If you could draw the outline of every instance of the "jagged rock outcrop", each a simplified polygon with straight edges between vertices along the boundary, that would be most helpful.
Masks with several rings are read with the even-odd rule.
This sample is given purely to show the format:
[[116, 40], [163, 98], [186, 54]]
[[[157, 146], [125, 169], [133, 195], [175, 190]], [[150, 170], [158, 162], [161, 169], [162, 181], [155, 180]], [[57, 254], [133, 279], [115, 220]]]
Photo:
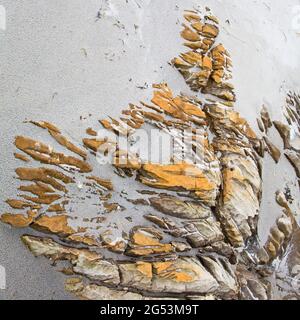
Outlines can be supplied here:
[[[235, 96], [234, 87], [230, 84], [232, 61], [224, 46], [216, 43], [219, 32], [218, 19], [209, 13], [204, 16], [195, 11], [185, 11], [185, 23], [181, 35], [190, 50], [171, 61], [193, 91], [202, 93], [202, 100], [182, 94], [176, 95], [166, 83], [153, 84], [153, 96], [150, 103], [130, 104], [117, 119], [111, 117], [99, 120], [99, 125], [107, 133], [102, 136], [93, 128], [88, 128], [80, 146], [72, 142], [54, 125], [45, 121], [29, 121], [34, 125], [48, 133], [54, 145], [49, 145], [29, 137], [17, 136], [14, 143], [18, 151], [14, 156], [24, 166], [16, 169], [17, 178], [21, 181], [17, 198], [7, 200], [7, 204], [15, 213], [6, 212], [0, 218], [3, 222], [19, 228], [30, 227], [48, 236], [42, 237], [27, 235], [22, 236], [23, 243], [37, 256], [45, 256], [54, 262], [67, 261], [71, 265], [63, 272], [76, 277], [67, 280], [66, 289], [82, 299], [119, 300], [184, 299], [190, 300], [221, 299], [271, 299], [272, 285], [264, 274], [276, 259], [284, 256], [287, 248], [297, 253], [288, 255], [289, 277], [293, 274], [292, 266], [298, 264], [298, 226], [283, 194], [278, 193], [277, 200], [284, 212], [270, 232], [269, 240], [261, 247], [256, 243], [257, 229], [262, 193], [262, 171], [260, 159], [267, 149], [277, 163], [282, 153], [266, 135], [273, 124], [267, 109], [263, 108], [258, 124], [264, 137], [260, 139], [247, 122], [234, 108]], [[290, 127], [278, 122], [273, 122], [284, 141], [285, 153], [300, 179], [299, 151]], [[289, 126], [299, 121], [299, 97], [289, 96], [290, 105], [287, 109]], [[168, 138], [162, 149], [170, 149], [164, 159], [154, 158], [160, 146], [157, 137]], [[112, 161], [103, 170], [92, 166], [91, 156]], [[155, 128], [155, 137], [150, 141], [156, 152], [147, 152], [145, 140], [140, 139], [142, 133], [149, 136]], [[103, 177], [99, 170], [106, 176], [115, 175], [113, 180]], [[132, 185], [138, 185], [138, 199]], [[130, 182], [125, 188], [125, 177]]]

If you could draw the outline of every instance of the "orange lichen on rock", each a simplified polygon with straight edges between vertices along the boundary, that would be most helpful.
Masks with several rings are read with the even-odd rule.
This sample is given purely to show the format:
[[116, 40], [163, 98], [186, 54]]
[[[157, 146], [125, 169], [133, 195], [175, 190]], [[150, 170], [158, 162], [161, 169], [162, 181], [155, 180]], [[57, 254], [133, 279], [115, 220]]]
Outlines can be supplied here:
[[47, 210], [47, 212], [54, 212], [58, 213], [65, 212], [65, 210], [64, 206], [63, 206], [60, 204], [53, 204], [52, 206], [51, 204]]
[[219, 136], [226, 134], [239, 138], [244, 136], [249, 139], [258, 139], [256, 134], [245, 119], [241, 117], [241, 115], [232, 108], [220, 102], [215, 103], [210, 103], [205, 106], [205, 110], [211, 119], [211, 123], [213, 131], [215, 131]]
[[161, 262], [163, 263], [154, 263], [154, 269], [158, 276], [164, 279], [172, 279], [173, 281], [180, 282], [191, 282], [194, 280], [193, 279], [192, 275], [187, 273], [188, 272], [182, 272], [172, 268], [173, 264], [171, 263], [167, 263]]
[[175, 262], [166, 261], [168, 262], [157, 262], [153, 264], [154, 270], [156, 274], [160, 274], [165, 271], [169, 269], [174, 263]]
[[154, 91], [153, 97], [151, 101], [165, 113], [175, 118], [179, 119], [183, 121], [190, 121], [194, 122], [198, 124], [205, 124], [205, 120], [206, 116], [202, 110], [200, 105], [195, 103], [190, 99], [184, 96], [180, 96], [174, 97], [172, 92], [168, 85], [164, 83], [156, 85], [153, 85], [154, 88], [159, 89]]
[[192, 274], [191, 276], [190, 274], [183, 272], [179, 272], [175, 270], [173, 271], [169, 271], [164, 274], [163, 273], [159, 274], [159, 276], [165, 279], [171, 278], [173, 280], [177, 282], [192, 282], [193, 280]]
[[103, 187], [108, 190], [112, 191], [114, 190], [112, 182], [110, 180], [104, 179], [94, 176], [90, 176], [86, 178], [89, 180], [91, 180], [95, 182], [100, 186]]
[[114, 153], [114, 157], [113, 162], [114, 166], [121, 169], [135, 170], [139, 170], [141, 167], [142, 166], [141, 161], [138, 156], [132, 153], [128, 153], [127, 151], [119, 150]]
[[177, 260], [168, 262], [153, 262], [153, 273], [155, 276], [155, 282], [157, 285], [164, 286], [164, 281], [174, 283], [174, 288], [176, 291], [176, 284], [184, 284], [188, 287], [190, 285], [192, 289], [198, 282], [203, 282], [200, 290], [209, 290], [205, 284], [206, 280], [211, 285], [210, 290], [214, 290], [217, 286], [214, 278], [210, 276], [202, 265], [196, 259], [190, 258], [178, 258]]
[[[174, 96], [171, 90], [165, 82], [160, 84], [154, 84], [153, 87], [158, 90], [154, 91], [152, 102], [155, 105], [149, 105], [141, 101], [142, 107], [130, 104], [128, 109], [122, 111], [123, 116], [124, 115], [129, 117], [127, 118], [122, 117], [121, 120], [129, 125], [134, 131], [141, 128], [146, 121], [152, 124], [161, 124], [168, 125], [172, 124], [172, 121], [166, 119], [165, 115], [178, 119], [180, 124], [188, 123], [189, 121], [201, 125], [206, 124], [205, 120], [206, 116], [201, 107], [201, 103], [199, 100], [193, 99], [183, 95], [178, 96]], [[111, 129], [107, 124], [105, 127], [109, 130]], [[146, 109], [152, 110], [150, 112]]]
[[67, 190], [64, 185], [58, 182], [57, 180], [59, 180], [65, 183], [66, 184], [72, 183], [75, 181], [73, 179], [60, 172], [56, 170], [45, 168], [17, 168], [16, 171], [17, 174], [19, 179], [25, 181], [31, 181], [40, 182], [51, 185], [51, 186], [57, 190], [67, 192]]
[[229, 101], [235, 101], [235, 95], [233, 91], [233, 86], [227, 82], [231, 77], [231, 71], [232, 63], [229, 54], [222, 44], [214, 46], [215, 40], [219, 33], [218, 20], [211, 16], [205, 16], [203, 20], [196, 11], [185, 13], [185, 19], [189, 22], [190, 26], [184, 25], [184, 29], [180, 35], [189, 42], [183, 44], [193, 50], [191, 51], [182, 53], [179, 58], [172, 59], [172, 63], [182, 75], [192, 90], [214, 95], [222, 99]]
[[188, 41], [184, 45], [194, 50], [200, 49], [204, 51], [208, 51], [214, 43], [215, 39], [219, 35], [218, 21], [217, 19], [211, 18], [208, 16], [201, 18], [197, 11], [186, 11], [184, 15], [185, 20], [189, 23], [189, 25], [183, 24], [184, 29], [181, 33], [182, 38]]
[[37, 197], [32, 197], [25, 195], [21, 195], [19, 196], [25, 199], [25, 200], [30, 201], [34, 203], [40, 204], [44, 204], [49, 205], [58, 200], [62, 197], [61, 196], [57, 194], [53, 194], [47, 195], [49, 194], [45, 194]]
[[24, 155], [19, 153], [14, 153], [15, 158], [20, 160], [24, 162], [30, 162], [30, 159]]
[[97, 132], [93, 129], [90, 127], [86, 129], [86, 133], [91, 136], [97, 136]]
[[27, 208], [36, 209], [40, 209], [41, 207], [39, 205], [33, 204], [29, 202], [24, 201], [15, 199], [7, 199], [6, 202], [11, 208], [16, 209], [23, 209]]
[[62, 135], [60, 130], [54, 125], [50, 123], [42, 121], [37, 122], [33, 121], [29, 122], [44, 129], [47, 129], [49, 133], [61, 146], [65, 147], [69, 150], [79, 155], [85, 159], [87, 155], [86, 151], [83, 150], [75, 145], [71, 142], [64, 136]]
[[29, 121], [29, 123], [31, 123], [41, 128], [50, 130], [57, 133], [61, 133], [61, 131], [54, 125], [48, 122], [44, 121]]
[[152, 228], [147, 228], [137, 227], [132, 230], [130, 237], [130, 242], [128, 243], [128, 247], [125, 253], [129, 255], [138, 256], [146, 256], [154, 254], [166, 254], [174, 252], [174, 247], [170, 244], [164, 244], [159, 241], [162, 240], [161, 235], [158, 231]]
[[69, 150], [79, 155], [83, 158], [86, 159], [87, 155], [86, 151], [83, 150], [75, 145], [71, 142], [64, 136], [59, 133], [49, 130], [50, 135], [62, 146], [66, 147]]
[[262, 187], [259, 166], [256, 160], [253, 144], [257, 141], [257, 137], [245, 119], [241, 118], [240, 114], [233, 110], [233, 108], [222, 103], [214, 103], [206, 105], [205, 109], [210, 119], [211, 127], [216, 136], [212, 142], [216, 152], [221, 152], [220, 160], [222, 169], [223, 183], [217, 212], [226, 235], [228, 239], [233, 246], [244, 246], [245, 242], [256, 230], [257, 216], [259, 212], [261, 188]]
[[46, 184], [38, 181], [33, 184], [29, 185], [23, 185], [18, 188], [20, 191], [29, 192], [35, 195], [40, 196], [44, 195], [48, 193], [55, 193], [55, 189], [54, 189], [48, 184]]
[[106, 248], [111, 251], [117, 253], [122, 253], [124, 252], [126, 247], [126, 243], [123, 242], [125, 241], [118, 241], [116, 242], [111, 244], [111, 243], [109, 244], [107, 243], [102, 246], [105, 248]]
[[30, 210], [25, 214], [16, 214], [4, 213], [0, 218], [1, 222], [5, 223], [17, 228], [24, 228], [30, 226], [34, 221], [37, 215], [37, 211], [35, 210]]
[[110, 121], [106, 120], [101, 120], [99, 121], [105, 129], [112, 130], [112, 127]]
[[[31, 122], [49, 133], [59, 145], [68, 150], [68, 154], [55, 152], [51, 146], [27, 137], [16, 136], [15, 146], [36, 161], [57, 166], [68, 174], [48, 168], [19, 168], [15, 171], [20, 180], [33, 183], [19, 187], [21, 200], [8, 199], [6, 203], [16, 210], [30, 209], [27, 213], [17, 214], [6, 213], [1, 216], [1, 221], [20, 228], [28, 227], [57, 236], [69, 246], [63, 246], [51, 239], [23, 235], [22, 240], [36, 256], [45, 256], [54, 261], [62, 260], [71, 262], [68, 274], [79, 274], [83, 279], [70, 279], [68, 289], [79, 296], [91, 298], [133, 297], [141, 299], [165, 298], [204, 299], [208, 296], [224, 299], [236, 299], [242, 296], [253, 298], [268, 297], [267, 288], [255, 268], [255, 262], [269, 264], [283, 253], [294, 230], [296, 222], [284, 196], [278, 195], [277, 200], [284, 210], [284, 215], [277, 220], [267, 241], [260, 251], [256, 252], [257, 224], [262, 192], [262, 180], [261, 159], [267, 146], [278, 162], [279, 154], [267, 139], [259, 139], [248, 123], [234, 108], [235, 95], [234, 88], [230, 83], [232, 62], [229, 54], [222, 44], [214, 44], [219, 33], [218, 20], [206, 10], [207, 15], [202, 17], [197, 11], [186, 11], [184, 16], [186, 21], [181, 35], [190, 51], [182, 53], [173, 63], [192, 90], [202, 93], [201, 102], [197, 96], [175, 95], [166, 83], [153, 84], [154, 92], [150, 103], [130, 104], [117, 119], [109, 117], [98, 121], [109, 137], [99, 137], [95, 130], [89, 128], [85, 131], [90, 137], [83, 140], [83, 145], [94, 155], [99, 152], [111, 161], [113, 172], [123, 178], [130, 177], [129, 184], [120, 182], [115, 193], [112, 181], [90, 174], [93, 168], [86, 162], [87, 152], [69, 141], [56, 126], [48, 122]], [[164, 160], [148, 159], [138, 134], [142, 132], [141, 128], [148, 132], [153, 128], [170, 140], [171, 154], [166, 155]], [[300, 176], [299, 152], [294, 150], [289, 127], [277, 122], [276, 127], [285, 141], [286, 155]], [[263, 111], [259, 122], [261, 131], [265, 133], [272, 125], [269, 115]], [[298, 111], [288, 107], [289, 125], [300, 119]], [[133, 149], [128, 150], [117, 141], [122, 138]], [[133, 185], [139, 182], [147, 186], [143, 191]], [[151, 143], [157, 152], [160, 147], [151, 136]], [[134, 198], [134, 191], [144, 195], [143, 199]], [[25, 161], [28, 157], [15, 153], [16, 158]], [[110, 213], [123, 210], [126, 215]], [[80, 157], [67, 156], [71, 151]], [[165, 189], [164, 193], [154, 189]], [[138, 206], [145, 205], [145, 211]]]
[[105, 129], [115, 132], [117, 134], [123, 135], [124, 136], [128, 136], [134, 132], [133, 128], [124, 121], [122, 120], [116, 120], [112, 118], [109, 118], [112, 120], [101, 120], [99, 121]]
[[151, 187], [162, 189], [179, 190], [185, 190], [189, 191], [194, 192], [197, 196], [205, 201], [214, 198], [215, 192], [217, 187], [214, 181], [210, 181], [203, 171], [195, 165], [184, 163], [168, 165], [152, 164], [151, 163], [142, 165], [141, 173], [139, 177], [141, 182]]
[[171, 261], [151, 262], [152, 268], [148, 265], [141, 264], [141, 262], [119, 264], [119, 268], [121, 273], [121, 284], [124, 286], [140, 290], [145, 290], [151, 292], [178, 293], [190, 292], [206, 293], [215, 291], [218, 287], [218, 283], [210, 273], [203, 266], [197, 258], [182, 257]]
[[[260, 186], [258, 185], [254, 187], [247, 179], [245, 173], [238, 168], [234, 169], [229, 168], [223, 170], [224, 186], [222, 191], [220, 211], [221, 219], [224, 228], [227, 232], [227, 236], [233, 245], [242, 246], [244, 245], [244, 241], [251, 237], [252, 233], [255, 231], [251, 221], [255, 221], [256, 216], [258, 215], [259, 207], [258, 193]], [[252, 179], [257, 179], [258, 183], [261, 182], [258, 175]]]
[[117, 203], [114, 203], [104, 202], [103, 205], [105, 209], [105, 212], [108, 213], [114, 212], [119, 210], [120, 208], [121, 210], [121, 206]]
[[32, 157], [33, 159], [45, 164], [49, 164], [64, 167], [69, 167], [77, 169], [84, 173], [92, 171], [92, 169], [88, 163], [86, 162], [71, 156], [66, 156], [65, 154], [61, 153], [54, 152], [52, 147], [42, 143], [26, 137], [17, 136], [15, 140], [15, 144], [18, 149], [21, 150]]
[[[180, 58], [176, 58], [172, 60], [173, 65], [177, 68], [184, 78], [189, 86], [190, 86], [192, 90], [196, 91], [203, 87], [207, 85], [211, 75], [212, 71], [212, 59], [208, 56], [204, 56], [199, 53], [193, 52], [192, 51], [180, 55]], [[194, 68], [198, 68], [197, 72], [190, 71], [194, 69]]]
[[99, 152], [97, 151], [104, 153], [104, 154], [109, 152], [112, 150], [116, 150], [116, 144], [113, 142], [111, 142], [106, 139], [90, 139], [86, 138], [84, 139], [83, 140], [83, 144], [88, 148], [95, 152]]
[[127, 240], [126, 242], [123, 238], [119, 238], [113, 239], [109, 236], [111, 236], [110, 232], [105, 232], [101, 235], [102, 245], [105, 249], [106, 248], [111, 251], [117, 253], [124, 253], [125, 250], [127, 245]]
[[145, 122], [144, 116], [146, 118], [157, 117], [155, 116], [157, 115], [149, 113], [147, 116], [145, 111], [143, 111], [141, 107], [131, 104], [130, 103], [128, 108], [122, 111], [122, 115], [127, 116], [120, 119], [127, 124], [127, 125], [133, 129], [133, 130], [129, 131], [133, 133], [136, 129], [140, 129], [143, 125]]
[[137, 266], [137, 270], [143, 274], [150, 278], [152, 278], [153, 275], [152, 270], [152, 264], [147, 262], [138, 261], [136, 264]]
[[219, 44], [211, 50], [212, 60], [212, 69], [213, 69], [211, 77], [218, 84], [219, 84], [231, 78], [231, 74], [228, 73], [228, 71], [232, 66], [232, 62], [230, 58], [229, 54], [222, 44]]
[[77, 243], [82, 244], [89, 246], [100, 246], [100, 244], [95, 238], [91, 236], [87, 236], [75, 235], [74, 234], [67, 237], [66, 240], [69, 241]]
[[33, 228], [43, 232], [57, 234], [63, 236], [68, 236], [73, 234], [77, 232], [76, 231], [68, 225], [68, 221], [69, 217], [65, 215], [53, 216], [47, 216], [45, 215], [35, 220], [34, 224], [32, 226]]

